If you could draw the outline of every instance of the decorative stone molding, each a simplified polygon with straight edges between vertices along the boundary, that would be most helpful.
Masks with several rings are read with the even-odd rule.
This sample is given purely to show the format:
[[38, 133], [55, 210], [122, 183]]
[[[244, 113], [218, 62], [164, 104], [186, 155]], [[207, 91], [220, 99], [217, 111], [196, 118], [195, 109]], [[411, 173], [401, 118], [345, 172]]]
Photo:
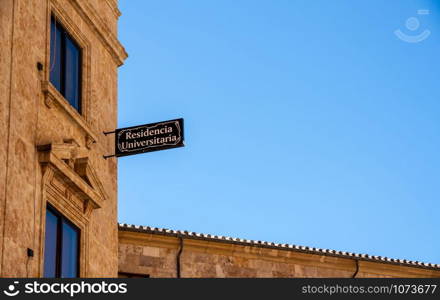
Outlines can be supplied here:
[[96, 139], [92, 137], [93, 136], [87, 134], [85, 139], [87, 140], [85, 142], [87, 149], [91, 149], [93, 144], [96, 143]]
[[[105, 23], [93, 7], [86, 1], [70, 0], [73, 6], [82, 17], [87, 23], [97, 34], [97, 35], [102, 42], [104, 46], [111, 55], [117, 65], [117, 66], [121, 66], [128, 55], [124, 48], [119, 41]], [[54, 2], [58, 1], [52, 0]]]
[[105, 0], [106, 2], [112, 10], [112, 11], [116, 18], [119, 18], [121, 15], [121, 13], [119, 9], [118, 8], [117, 1], [115, 0]]
[[78, 157], [81, 153], [80, 149], [76, 145], [69, 143], [51, 144], [37, 147], [39, 154], [39, 161], [43, 168], [43, 173], [50, 169], [54, 174], [60, 178], [66, 187], [72, 194], [77, 196], [79, 200], [83, 202], [83, 206], [82, 213], [87, 210], [83, 207], [90, 207], [96, 209], [102, 207], [104, 201], [107, 197], [104, 191], [103, 186], [92, 167], [90, 165], [87, 157]]
[[93, 168], [91, 167], [88, 156], [75, 159], [74, 168], [75, 172], [83, 178], [90, 186], [94, 187], [96, 191], [100, 196], [102, 200], [108, 199], [108, 196], [105, 191], [103, 184], [102, 184]]
[[[47, 97], [47, 95], [44, 99], [44, 101], [45, 105], [49, 108], [52, 108], [54, 105], [53, 97], [51, 96]], [[43, 90], [44, 92], [44, 89]]]
[[89, 150], [97, 140], [97, 136], [84, 119], [67, 101], [49, 81], [43, 81], [41, 85], [44, 96], [45, 96], [44, 101], [48, 108], [59, 107], [61, 111], [65, 112], [84, 132], [86, 140], [86, 145]]

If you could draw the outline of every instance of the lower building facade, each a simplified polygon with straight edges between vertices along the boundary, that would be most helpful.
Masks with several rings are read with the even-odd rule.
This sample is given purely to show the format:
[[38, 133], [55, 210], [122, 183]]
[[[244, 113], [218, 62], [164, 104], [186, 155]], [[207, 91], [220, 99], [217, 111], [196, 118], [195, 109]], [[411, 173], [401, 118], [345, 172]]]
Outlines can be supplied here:
[[281, 244], [208, 235], [184, 231], [177, 231], [157, 228], [119, 224], [119, 276], [143, 278], [152, 277], [181, 278], [299, 278], [303, 277], [316, 278], [380, 278], [417, 278], [440, 277], [440, 265], [430, 264], [336, 251]]

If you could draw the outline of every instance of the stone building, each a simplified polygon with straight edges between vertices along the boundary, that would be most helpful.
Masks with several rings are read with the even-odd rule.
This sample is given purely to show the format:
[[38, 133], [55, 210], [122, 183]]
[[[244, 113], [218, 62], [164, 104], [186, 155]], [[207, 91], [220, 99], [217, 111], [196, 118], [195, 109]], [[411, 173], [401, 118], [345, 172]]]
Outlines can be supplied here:
[[421, 277], [440, 276], [440, 266], [322, 250], [241, 240], [145, 227], [117, 226], [117, 158], [103, 158], [114, 151], [114, 137], [102, 133], [115, 130], [117, 123], [117, 69], [128, 56], [117, 38], [117, 22], [120, 15], [116, 0], [0, 0], [0, 263], [0, 277], [158, 277], [347, 277], [388, 276]]
[[334, 277], [351, 278], [382, 277], [403, 277], [407, 278], [416, 277], [440, 277], [440, 265], [361, 254], [350, 253], [332, 250], [312, 248], [285, 244], [279, 244], [189, 232], [123, 224], [119, 224], [119, 277], [179, 277], [196, 278], [259, 277], [268, 278], [291, 277]]
[[122, 65], [127, 55], [117, 38], [117, 23], [120, 13], [117, 6], [117, 0], [0, 0], [0, 129], [0, 263], [0, 275], [4, 277], [75, 277], [117, 277], [117, 253], [118, 249], [117, 218], [117, 161], [113, 158], [105, 160], [102, 156], [113, 152], [113, 136], [105, 136], [102, 132], [114, 130], [117, 124], [117, 67]]

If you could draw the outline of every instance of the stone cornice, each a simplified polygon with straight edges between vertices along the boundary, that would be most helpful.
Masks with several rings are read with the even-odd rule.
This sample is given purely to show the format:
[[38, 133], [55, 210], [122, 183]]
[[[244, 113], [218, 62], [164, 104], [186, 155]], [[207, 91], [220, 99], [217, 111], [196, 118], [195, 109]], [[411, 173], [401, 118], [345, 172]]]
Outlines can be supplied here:
[[105, 23], [93, 7], [86, 1], [74, 0], [70, 0], [73, 6], [82, 17], [87, 23], [96, 33], [99, 38], [114, 60], [117, 66], [121, 66], [128, 55], [124, 48]]
[[121, 16], [121, 13], [119, 9], [118, 8], [117, 1], [115, 0], [105, 0], [108, 5], [112, 10], [112, 11], [117, 19], [118, 18]]

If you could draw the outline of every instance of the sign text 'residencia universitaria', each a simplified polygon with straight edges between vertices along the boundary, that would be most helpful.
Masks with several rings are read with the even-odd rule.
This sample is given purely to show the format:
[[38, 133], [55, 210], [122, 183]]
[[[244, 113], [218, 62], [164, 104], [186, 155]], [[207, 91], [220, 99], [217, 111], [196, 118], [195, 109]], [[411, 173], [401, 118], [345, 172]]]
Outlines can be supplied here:
[[183, 119], [175, 119], [177, 120], [172, 120], [130, 127], [126, 128], [116, 129], [115, 134], [115, 156], [124, 156], [147, 152], [162, 150], [184, 146]]

